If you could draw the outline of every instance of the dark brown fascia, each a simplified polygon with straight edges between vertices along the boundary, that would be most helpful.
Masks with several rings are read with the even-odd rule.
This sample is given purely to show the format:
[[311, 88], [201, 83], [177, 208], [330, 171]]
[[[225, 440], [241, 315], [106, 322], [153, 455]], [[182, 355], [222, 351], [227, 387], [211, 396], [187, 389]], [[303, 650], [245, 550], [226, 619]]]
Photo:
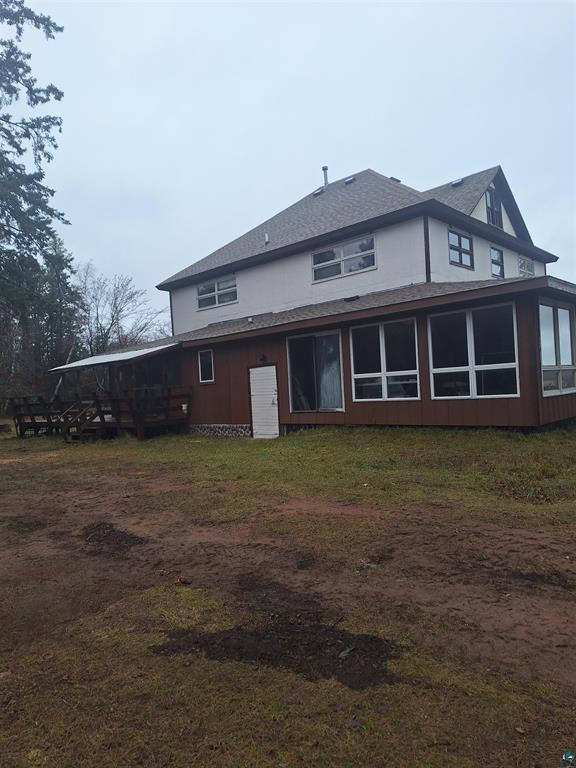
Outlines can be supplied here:
[[499, 244], [509, 249], [545, 263], [557, 262], [558, 257], [525, 241], [520, 240], [498, 228], [474, 218], [436, 200], [430, 199], [387, 214], [271, 251], [259, 254], [219, 267], [173, 281], [165, 281], [157, 285], [156, 289], [169, 291], [214, 277], [234, 272], [246, 267], [268, 262], [308, 250], [384, 227], [426, 215], [461, 228], [470, 233], [478, 235], [495, 244]]
[[[365, 309], [289, 322], [263, 328], [238, 332], [220, 336], [189, 340], [182, 339], [182, 346], [187, 348], [225, 343], [265, 336], [280, 335], [315, 328], [324, 328], [344, 325], [368, 319], [375, 319], [383, 316], [404, 314], [428, 309], [440, 306], [466, 304], [470, 302], [538, 291], [565, 295], [568, 291], [554, 285], [555, 279], [544, 276], [537, 278], [529, 278], [512, 283], [498, 283], [496, 280], [494, 285], [398, 303], [390, 305]], [[576, 290], [570, 291], [576, 299]]]

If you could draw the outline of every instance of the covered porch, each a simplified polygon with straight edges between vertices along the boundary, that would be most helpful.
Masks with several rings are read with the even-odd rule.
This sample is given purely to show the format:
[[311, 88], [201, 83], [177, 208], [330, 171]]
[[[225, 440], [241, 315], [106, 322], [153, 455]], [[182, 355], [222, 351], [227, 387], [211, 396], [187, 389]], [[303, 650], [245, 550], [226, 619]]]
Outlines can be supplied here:
[[[61, 397], [57, 394], [50, 400], [41, 397], [33, 398], [11, 398], [10, 407], [18, 436], [49, 434], [61, 434], [69, 442], [91, 439], [115, 437], [126, 433], [135, 435], [138, 439], [168, 431], [184, 431], [188, 425], [192, 393], [191, 388], [180, 386], [178, 343], [171, 343], [147, 348], [95, 356], [57, 367], [51, 371], [60, 375], [57, 391], [67, 377], [66, 391], [74, 393]], [[88, 379], [93, 386], [91, 391], [87, 385]]]

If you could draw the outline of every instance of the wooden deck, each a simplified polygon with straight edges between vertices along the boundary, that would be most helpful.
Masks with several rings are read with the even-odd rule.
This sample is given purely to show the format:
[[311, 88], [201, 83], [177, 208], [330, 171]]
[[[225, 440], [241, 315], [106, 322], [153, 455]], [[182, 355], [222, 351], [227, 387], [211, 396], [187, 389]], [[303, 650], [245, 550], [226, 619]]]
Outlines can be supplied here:
[[11, 414], [14, 419], [17, 435], [22, 438], [28, 435], [62, 434], [68, 442], [83, 440], [115, 437], [124, 433], [133, 433], [141, 440], [150, 435], [166, 431], [183, 431], [188, 425], [191, 401], [191, 389], [183, 387], [168, 388], [145, 388], [116, 393], [96, 393], [89, 397], [77, 397], [68, 401], [57, 398], [49, 402], [42, 398], [13, 398], [10, 402]]

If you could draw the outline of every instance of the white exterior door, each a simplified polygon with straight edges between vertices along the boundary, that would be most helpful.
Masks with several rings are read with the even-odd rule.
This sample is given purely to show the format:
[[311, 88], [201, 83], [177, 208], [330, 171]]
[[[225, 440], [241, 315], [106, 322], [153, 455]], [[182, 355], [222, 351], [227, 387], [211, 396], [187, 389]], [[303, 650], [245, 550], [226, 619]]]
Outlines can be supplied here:
[[250, 369], [250, 390], [253, 438], [275, 438], [279, 436], [278, 393], [276, 370], [276, 366], [263, 366]]

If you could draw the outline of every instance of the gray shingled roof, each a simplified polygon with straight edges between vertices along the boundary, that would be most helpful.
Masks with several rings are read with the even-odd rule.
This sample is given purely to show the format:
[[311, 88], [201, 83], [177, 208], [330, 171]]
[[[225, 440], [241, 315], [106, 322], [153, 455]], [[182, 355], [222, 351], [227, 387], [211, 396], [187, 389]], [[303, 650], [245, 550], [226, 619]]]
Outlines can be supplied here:
[[[486, 190], [500, 169], [500, 166], [491, 168], [425, 191], [421, 194], [427, 199], [435, 199], [470, 216]], [[454, 181], [460, 181], [457, 185], [453, 187]]]
[[[512, 293], [516, 284], [528, 284], [534, 281], [534, 290], [551, 289], [564, 295], [570, 294], [576, 298], [576, 284], [548, 276], [536, 278], [512, 278], [500, 280], [489, 280], [415, 284], [399, 288], [376, 292], [346, 299], [340, 299], [303, 306], [275, 313], [271, 312], [258, 315], [214, 323], [202, 328], [142, 344], [124, 348], [114, 352], [124, 352], [149, 349], [174, 343], [195, 342], [199, 344], [232, 338], [241, 333], [277, 328], [279, 333], [292, 323], [308, 320], [318, 320], [320, 325], [322, 320], [349, 314], [357, 311], [395, 307], [401, 312], [403, 304], [429, 299], [468, 293], [483, 289], [504, 286], [509, 288]], [[84, 361], [89, 368], [88, 358]], [[466, 295], [463, 299], [471, 298]]]
[[414, 284], [399, 288], [375, 292], [345, 299], [337, 299], [325, 302], [307, 305], [278, 312], [270, 312], [252, 316], [213, 323], [205, 327], [191, 331], [182, 333], [168, 339], [154, 342], [155, 345], [172, 341], [204, 341], [250, 331], [272, 328], [300, 321], [326, 318], [357, 311], [369, 309], [377, 309], [425, 299], [472, 291], [479, 289], [524, 282], [538, 278], [510, 278], [501, 280], [488, 280]]
[[[417, 191], [372, 170], [368, 169], [348, 177], [356, 179], [347, 185], [344, 178], [331, 183], [318, 195], [309, 194], [294, 204], [243, 235], [160, 283], [159, 287], [185, 278], [189, 278], [207, 271], [230, 265], [247, 258], [259, 255], [340, 229], [422, 202], [425, 198]], [[266, 245], [266, 234], [270, 241]]]
[[[207, 272], [228, 267], [233, 268], [236, 263], [256, 257], [358, 224], [433, 199], [437, 200], [467, 215], [471, 214], [482, 195], [499, 170], [499, 166], [463, 178], [462, 182], [455, 187], [450, 183], [422, 192], [369, 169], [329, 184], [317, 195], [310, 193], [297, 202], [238, 238], [161, 282], [157, 287], [166, 289], [175, 283], [193, 278]], [[346, 184], [346, 178], [355, 180]]]

